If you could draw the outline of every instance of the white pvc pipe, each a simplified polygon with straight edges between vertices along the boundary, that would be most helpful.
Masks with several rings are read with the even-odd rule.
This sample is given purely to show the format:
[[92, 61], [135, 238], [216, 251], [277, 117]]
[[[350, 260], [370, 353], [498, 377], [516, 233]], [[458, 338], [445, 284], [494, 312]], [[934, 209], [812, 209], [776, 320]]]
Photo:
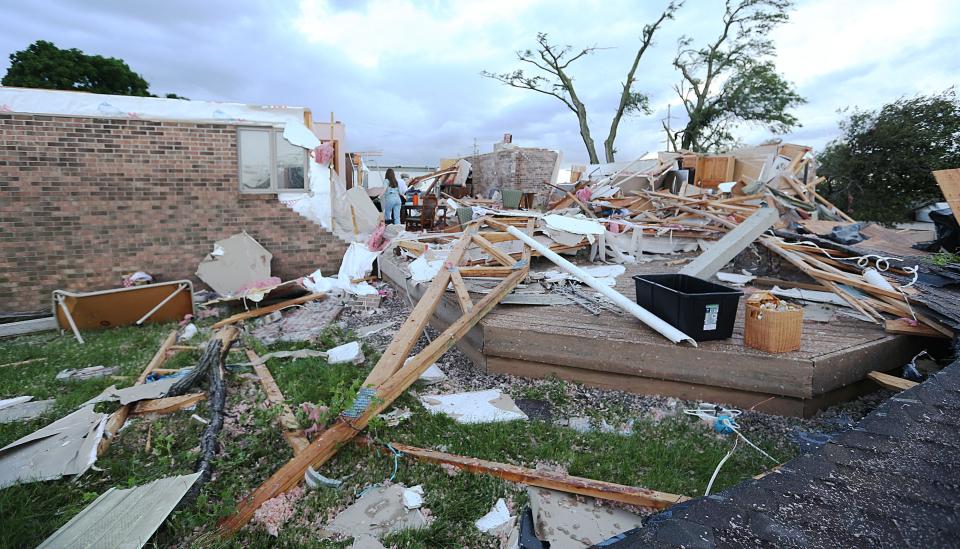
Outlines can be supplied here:
[[150, 317], [161, 308], [165, 305], [182, 291], [187, 288], [187, 284], [181, 284], [175, 291], [170, 294], [142, 317], [134, 324], [141, 325]]
[[598, 280], [580, 268], [560, 256], [525, 233], [512, 226], [507, 226], [507, 231], [512, 235], [525, 243], [565, 271], [591, 287], [637, 318], [648, 326], [675, 343], [686, 342], [696, 347], [697, 343], [693, 339], [628, 298]]

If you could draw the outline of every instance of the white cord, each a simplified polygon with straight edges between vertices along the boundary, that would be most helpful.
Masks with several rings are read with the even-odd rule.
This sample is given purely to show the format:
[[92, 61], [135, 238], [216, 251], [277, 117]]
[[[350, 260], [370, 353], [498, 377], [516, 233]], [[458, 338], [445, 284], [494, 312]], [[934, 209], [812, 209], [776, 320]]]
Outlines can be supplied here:
[[[857, 266], [862, 269], [870, 266], [870, 260], [874, 258], [874, 267], [881, 272], [885, 272], [889, 270], [890, 266], [890, 261], [897, 261], [902, 263], [906, 260], [895, 257], [888, 257], [875, 254], [868, 254], [860, 256], [848, 257], [835, 257], [830, 254], [828, 250], [823, 248], [816, 243], [811, 241], [799, 241], [797, 245], [811, 246], [821, 251], [829, 258], [840, 261], [856, 261]], [[912, 267], [904, 265], [901, 269], [911, 275], [913, 279], [907, 284], [901, 285], [902, 288], [910, 287], [916, 283], [919, 275], [918, 271], [919, 265], [915, 265]]]
[[708, 484], [705, 491], [704, 496], [708, 496], [709, 495], [715, 480], [720, 470], [725, 463], [733, 454], [737, 448], [738, 443], [739, 439], [734, 439], [734, 444], [730, 451], [725, 455], [719, 463], [712, 475]]

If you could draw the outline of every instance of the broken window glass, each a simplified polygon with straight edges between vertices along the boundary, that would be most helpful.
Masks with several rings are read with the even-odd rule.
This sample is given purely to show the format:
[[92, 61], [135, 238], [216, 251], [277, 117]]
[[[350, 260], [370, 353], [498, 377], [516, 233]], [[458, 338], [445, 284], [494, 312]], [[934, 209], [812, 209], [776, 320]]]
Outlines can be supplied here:
[[279, 132], [274, 132], [274, 138], [276, 154], [277, 184], [277, 189], [305, 189], [305, 150], [288, 142]]

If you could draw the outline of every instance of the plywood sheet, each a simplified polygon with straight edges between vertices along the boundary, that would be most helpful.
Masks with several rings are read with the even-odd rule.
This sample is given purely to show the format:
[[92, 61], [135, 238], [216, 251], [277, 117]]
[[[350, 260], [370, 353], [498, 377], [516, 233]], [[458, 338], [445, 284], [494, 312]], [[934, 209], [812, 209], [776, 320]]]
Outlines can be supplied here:
[[960, 220], [960, 169], [951, 169], [934, 171], [933, 174], [944, 196], [951, 208], [955, 218]]

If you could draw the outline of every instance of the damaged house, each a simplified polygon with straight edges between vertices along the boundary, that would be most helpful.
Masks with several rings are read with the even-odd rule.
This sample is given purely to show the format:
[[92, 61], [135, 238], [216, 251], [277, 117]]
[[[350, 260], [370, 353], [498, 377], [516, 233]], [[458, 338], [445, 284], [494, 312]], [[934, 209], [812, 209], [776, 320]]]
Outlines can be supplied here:
[[311, 169], [311, 151], [290, 141], [307, 139], [329, 142], [333, 135], [333, 178], [342, 180], [344, 125], [313, 122], [310, 109], [138, 97], [99, 95], [65, 91], [0, 88], [0, 189], [5, 197], [0, 207], [3, 228], [0, 243], [0, 296], [3, 313], [47, 310], [52, 290], [89, 291], [115, 287], [126, 274], [142, 270], [165, 280], [193, 279], [197, 263], [211, 250], [211, 243], [243, 230], [271, 251], [273, 274], [287, 280], [317, 269], [336, 270], [347, 245], [323, 227], [309, 183], [329, 189], [328, 169]]

